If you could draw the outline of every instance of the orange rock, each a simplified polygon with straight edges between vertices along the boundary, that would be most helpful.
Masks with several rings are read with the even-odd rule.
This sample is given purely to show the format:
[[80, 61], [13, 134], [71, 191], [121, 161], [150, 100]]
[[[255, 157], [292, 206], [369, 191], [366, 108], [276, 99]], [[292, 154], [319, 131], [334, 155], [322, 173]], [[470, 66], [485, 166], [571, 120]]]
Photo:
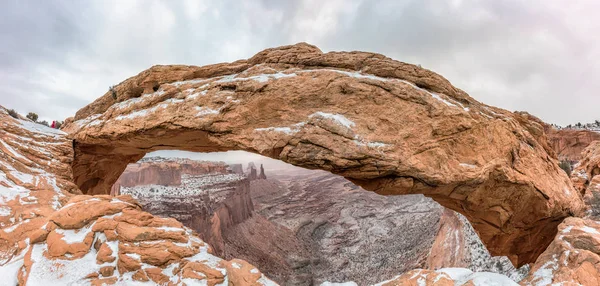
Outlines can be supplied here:
[[223, 282], [225, 277], [219, 270], [212, 268], [203, 263], [199, 262], [188, 262], [182, 269], [182, 278], [192, 278], [197, 279], [199, 273], [201, 273], [205, 278], [209, 286], [213, 286], [219, 284]]
[[100, 274], [105, 277], [108, 277], [113, 275], [114, 273], [115, 267], [113, 266], [105, 266], [100, 268]]
[[[126, 208], [137, 207], [127, 203], [118, 201], [109, 201], [96, 198], [78, 202], [77, 203], [81, 206], [77, 208], [69, 207], [63, 208], [53, 214], [50, 218], [52, 221], [60, 227], [66, 229], [71, 229], [80, 228], [92, 221], [102, 216], [106, 216], [116, 214]], [[86, 212], [81, 212], [80, 208], [86, 209]]]
[[245, 261], [240, 259], [234, 259], [230, 261], [222, 261], [221, 266], [227, 269], [228, 277], [230, 285], [239, 285], [258, 286], [262, 284], [258, 282], [262, 275], [261, 272], [252, 265]]
[[204, 67], [182, 66], [155, 66], [115, 86], [116, 100], [110, 92], [78, 111], [74, 119], [66, 123], [64, 129], [75, 142], [74, 180], [83, 192], [89, 194], [107, 194], [128, 164], [137, 161], [147, 153], [165, 148], [205, 152], [236, 149], [255, 152], [302, 167], [325, 170], [341, 175], [368, 190], [387, 195], [420, 193], [431, 197], [443, 205], [464, 214], [471, 222], [492, 254], [509, 256], [519, 266], [536, 260], [556, 234], [556, 227], [564, 217], [583, 212], [583, 203], [568, 178], [558, 166], [554, 153], [548, 144], [542, 121], [524, 113], [513, 113], [480, 103], [433, 72], [375, 54], [359, 52], [341, 52], [323, 53], [316, 47], [303, 43], [262, 51], [250, 59]]
[[145, 282], [150, 280], [146, 274], [143, 270], [139, 270], [135, 272], [135, 273], [132, 277], [132, 279], [136, 281], [140, 281]]
[[[48, 254], [52, 257], [63, 259], [74, 259], [82, 257], [88, 253], [92, 245], [94, 233], [90, 231], [86, 234], [84, 229], [79, 231], [84, 232], [82, 240], [78, 240], [78, 237], [83, 235], [76, 233], [78, 231], [57, 229], [49, 233], [46, 241], [48, 245]], [[72, 238], [69, 236], [77, 236], [77, 238]], [[63, 231], [60, 233], [57, 231]]]
[[148, 268], [144, 269], [144, 270], [149, 278], [156, 283], [160, 285], [164, 285], [164, 284], [169, 282], [169, 277], [168, 277], [162, 273], [162, 269], [154, 267], [155, 268]]
[[186, 232], [182, 229], [178, 230], [166, 230], [158, 228], [148, 227], [141, 227], [127, 223], [121, 221], [118, 225], [116, 230], [117, 234], [120, 239], [133, 242], [137, 241], [156, 240], [172, 240], [178, 242], [187, 242]]
[[559, 227], [558, 234], [547, 250], [543, 253], [532, 267], [529, 275], [525, 280], [521, 281], [521, 285], [540, 285], [545, 283], [549, 285], [600, 285], [600, 222], [594, 220], [578, 218], [567, 218]]
[[455, 284], [453, 280], [445, 273], [440, 273], [430, 270], [412, 270], [388, 282], [384, 282], [381, 286], [427, 286], [431, 285], [440, 286], [454, 286]]
[[109, 247], [107, 243], [102, 243], [99, 248], [98, 253], [96, 258], [98, 264], [114, 262], [113, 261], [117, 258], [113, 256], [113, 252], [111, 248]]
[[139, 260], [132, 257], [124, 253], [119, 253], [118, 256], [117, 268], [120, 273], [126, 273], [126, 272], [139, 270], [141, 267], [141, 263]]
[[560, 130], [547, 126], [546, 131], [550, 144], [557, 154], [559, 160], [578, 161], [582, 159], [582, 151], [592, 142], [600, 139], [600, 133], [588, 130], [566, 129], [560, 129]]

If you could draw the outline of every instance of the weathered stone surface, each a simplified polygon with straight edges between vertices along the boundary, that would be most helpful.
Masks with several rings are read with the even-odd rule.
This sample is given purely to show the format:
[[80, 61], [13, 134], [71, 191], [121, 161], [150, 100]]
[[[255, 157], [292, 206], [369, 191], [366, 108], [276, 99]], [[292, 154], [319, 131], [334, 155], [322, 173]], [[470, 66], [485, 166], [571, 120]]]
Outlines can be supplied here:
[[596, 219], [600, 219], [600, 141], [593, 141], [582, 153], [582, 159], [572, 173], [571, 178], [575, 187], [583, 196], [587, 209], [586, 214]]
[[551, 146], [557, 154], [559, 160], [563, 160], [575, 162], [582, 159], [582, 151], [594, 141], [600, 140], [600, 133], [589, 130], [567, 129], [555, 129], [550, 126], [546, 129], [546, 133]]
[[371, 53], [343, 52], [322, 53], [318, 48], [305, 43], [266, 50], [247, 60], [202, 67], [182, 66], [155, 66], [117, 85], [117, 100], [109, 92], [78, 112], [74, 119], [67, 121], [64, 128], [75, 141], [74, 180], [86, 194], [107, 194], [128, 163], [138, 161], [146, 152], [164, 149], [178, 149], [201, 152], [235, 150], [247, 150], [282, 160], [302, 167], [323, 169], [342, 175], [368, 190], [384, 194], [423, 193], [445, 206], [463, 213], [471, 222], [493, 255], [507, 255], [518, 265], [533, 261], [553, 239], [558, 224], [567, 216], [579, 213], [583, 207], [582, 199], [573, 189], [566, 175], [559, 169], [540, 124], [522, 115], [481, 104], [433, 72]]
[[520, 283], [523, 285], [600, 285], [600, 222], [591, 219], [573, 218], [568, 218], [558, 227], [558, 234], [545, 252], [541, 255], [533, 266], [529, 277]]
[[[173, 219], [156, 217], [141, 210], [139, 204], [129, 196], [112, 197], [107, 195], [90, 196], [82, 194], [72, 181], [70, 164], [73, 156], [72, 142], [62, 132], [22, 119], [15, 119], [9, 116], [4, 108], [0, 107], [0, 269], [3, 285], [110, 285], [114, 284], [129, 285], [134, 281], [151, 281], [157, 285], [188, 285], [201, 282], [206, 278], [199, 274], [195, 277], [185, 277], [181, 266], [189, 264], [202, 265], [206, 271], [217, 271], [224, 280], [229, 274], [222, 259], [210, 254], [210, 247], [197, 237], [194, 232]], [[257, 285], [274, 284], [255, 269], [255, 280], [248, 281]], [[236, 269], [234, 276], [240, 276]]]

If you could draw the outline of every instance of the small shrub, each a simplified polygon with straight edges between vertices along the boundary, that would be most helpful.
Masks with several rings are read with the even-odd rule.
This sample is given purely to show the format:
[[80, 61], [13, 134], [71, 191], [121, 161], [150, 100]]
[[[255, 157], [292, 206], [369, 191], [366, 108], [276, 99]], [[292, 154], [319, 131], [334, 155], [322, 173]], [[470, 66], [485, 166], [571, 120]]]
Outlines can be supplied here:
[[48, 122], [44, 120], [45, 121], [42, 121], [38, 122], [38, 123], [49, 127], [49, 123]]
[[19, 118], [18, 114], [14, 109], [10, 109], [9, 111], [8, 109], [8, 114], [14, 118], [18, 119]]
[[37, 122], [38, 118], [38, 115], [36, 113], [30, 112], [29, 112], [26, 117], [31, 120], [35, 122]]
[[60, 128], [63, 124], [65, 122], [61, 121], [56, 121], [55, 126], [56, 129], [60, 129]]
[[569, 176], [571, 176], [572, 170], [572, 168], [570, 162], [566, 161], [562, 161], [559, 163], [559, 167], [564, 170], [567, 174]]
[[117, 93], [115, 89], [115, 86], [110, 86], [109, 89], [109, 93], [110, 91], [111, 95], [115, 101], [117, 98]]

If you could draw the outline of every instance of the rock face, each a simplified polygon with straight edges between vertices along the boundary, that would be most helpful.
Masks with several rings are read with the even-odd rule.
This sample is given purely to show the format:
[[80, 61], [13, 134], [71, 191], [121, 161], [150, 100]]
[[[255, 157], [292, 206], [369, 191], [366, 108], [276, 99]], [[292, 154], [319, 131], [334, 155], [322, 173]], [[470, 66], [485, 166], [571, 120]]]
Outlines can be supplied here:
[[181, 178], [183, 174], [192, 175], [199, 175], [213, 173], [228, 173], [227, 166], [223, 163], [219, 164], [212, 162], [208, 162], [183, 159], [170, 159], [153, 157], [151, 158], [145, 158], [134, 164], [129, 164], [124, 172], [119, 178], [117, 183], [124, 187], [131, 187], [141, 185], [163, 185], [168, 186], [181, 185]]
[[600, 175], [600, 149], [600, 141], [593, 141], [582, 153], [583, 158], [578, 165], [573, 171], [571, 176], [576, 189], [582, 194], [584, 195], [584, 199], [587, 209], [586, 214], [597, 219], [600, 219]]
[[260, 168], [260, 174], [258, 175], [258, 179], [266, 180], [267, 179], [266, 175], [264, 171], [263, 165], [261, 163]]
[[258, 179], [257, 170], [255, 164], [252, 162], [250, 162], [247, 167], [246, 171], [248, 179], [251, 181]]
[[462, 213], [470, 220], [493, 255], [508, 255], [518, 266], [533, 261], [553, 239], [557, 226], [565, 217], [579, 213], [583, 208], [582, 199], [573, 189], [568, 178], [558, 166], [540, 124], [522, 115], [481, 104], [437, 74], [410, 64], [398, 62], [377, 54], [358, 52], [323, 52], [308, 43], [263, 50], [251, 59], [202, 67], [184, 66], [155, 66], [115, 86], [116, 99], [108, 93], [82, 109], [62, 127], [74, 139], [75, 153], [73, 168], [75, 182], [85, 194], [107, 194], [128, 163], [137, 161], [147, 152], [163, 149], [177, 149], [201, 152], [239, 150], [254, 152], [307, 168], [327, 170], [345, 177], [366, 189], [381, 194], [425, 194], [447, 207]]
[[233, 174], [234, 173], [240, 175], [244, 175], [243, 169], [243, 165], [241, 164], [230, 164], [229, 166]]
[[548, 248], [538, 259], [531, 269], [531, 274], [526, 280], [522, 281], [521, 285], [600, 285], [600, 224], [597, 220], [580, 218], [568, 218], [558, 227], [558, 234]]
[[521, 281], [529, 272], [528, 264], [516, 270], [507, 257], [492, 257], [478, 237], [476, 232], [466, 219], [465, 217], [451, 210], [445, 209], [441, 217], [439, 229], [432, 246], [427, 259], [426, 268], [434, 270], [446, 268], [454, 268], [458, 267], [467, 269], [477, 272], [488, 272], [497, 273], [505, 275], [514, 281]]
[[[144, 210], [158, 216], [175, 218], [186, 226], [199, 233], [200, 237], [211, 245], [217, 255], [222, 256], [224, 252], [223, 232], [228, 229], [252, 217], [253, 206], [248, 179], [242, 176], [228, 173], [225, 163], [206, 162], [174, 159], [170, 160], [162, 159], [158, 161], [154, 158], [148, 158], [144, 162], [136, 164], [130, 164], [119, 180], [120, 181], [124, 178], [140, 178], [149, 170], [156, 170], [152, 165], [160, 166], [159, 170], [169, 165], [169, 172], [160, 173], [169, 179], [173, 173], [179, 174], [177, 178], [166, 184], [155, 184], [146, 180], [142, 180], [122, 188], [121, 193], [131, 195], [138, 200]], [[151, 181], [166, 181], [159, 178]]]
[[3, 285], [130, 285], [136, 282], [146, 282], [150, 285], [192, 285], [196, 284], [213, 285], [224, 283], [231, 285], [276, 285], [251, 265], [244, 261], [236, 259], [225, 261], [211, 254], [212, 250], [190, 230], [174, 219], [159, 218], [141, 210], [139, 204], [129, 196], [84, 196], [73, 182], [71, 166], [73, 155], [72, 142], [61, 132], [26, 120], [11, 118], [4, 108], [0, 107], [0, 270]]
[[556, 129], [549, 126], [546, 130], [546, 133], [551, 146], [558, 156], [559, 160], [563, 161], [563, 160], [575, 162], [582, 159], [582, 151], [592, 142], [600, 139], [600, 133], [592, 130], [574, 129]]
[[567, 218], [558, 228], [558, 234], [548, 248], [538, 259], [531, 269], [531, 275], [521, 283], [527, 285], [600, 285], [600, 192], [600, 145], [600, 141], [594, 141], [581, 153], [582, 158], [578, 166], [572, 173], [572, 179], [577, 190], [583, 194], [587, 208], [586, 217], [582, 218]]

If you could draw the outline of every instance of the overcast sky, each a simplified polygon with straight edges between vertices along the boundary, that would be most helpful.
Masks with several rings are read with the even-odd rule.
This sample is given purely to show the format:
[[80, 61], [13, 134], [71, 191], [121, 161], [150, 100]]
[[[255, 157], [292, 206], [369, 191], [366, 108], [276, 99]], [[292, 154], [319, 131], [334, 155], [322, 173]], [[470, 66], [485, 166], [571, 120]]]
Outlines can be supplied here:
[[511, 110], [526, 110], [548, 122], [564, 125], [577, 122], [589, 122], [599, 118], [600, 96], [600, 46], [600, 20], [596, 15], [600, 8], [600, 1], [569, 1], [551, 0], [529, 1], [470, 0], [438, 1], [429, 0], [351, 1], [344, 0], [284, 1], [127, 1], [39, 1], [5, 0], [0, 11], [0, 105], [22, 112], [35, 111], [43, 119], [64, 119], [106, 92], [109, 87], [155, 64], [178, 64], [203, 65], [246, 58], [265, 48], [305, 41], [318, 46], [324, 51], [341, 51], [360, 50], [380, 53], [398, 60], [421, 65], [440, 74], [481, 102]]

